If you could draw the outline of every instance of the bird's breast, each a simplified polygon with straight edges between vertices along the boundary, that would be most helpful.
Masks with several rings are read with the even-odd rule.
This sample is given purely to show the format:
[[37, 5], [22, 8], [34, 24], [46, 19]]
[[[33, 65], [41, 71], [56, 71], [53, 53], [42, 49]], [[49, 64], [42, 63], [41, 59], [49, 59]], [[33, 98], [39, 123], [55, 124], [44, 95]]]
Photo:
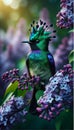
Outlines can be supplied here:
[[49, 65], [48, 58], [48, 54], [43, 52], [37, 51], [32, 52], [29, 56], [29, 70], [31, 75], [35, 75], [40, 76], [41, 80], [43, 81], [47, 81], [49, 78], [51, 74], [50, 63]]

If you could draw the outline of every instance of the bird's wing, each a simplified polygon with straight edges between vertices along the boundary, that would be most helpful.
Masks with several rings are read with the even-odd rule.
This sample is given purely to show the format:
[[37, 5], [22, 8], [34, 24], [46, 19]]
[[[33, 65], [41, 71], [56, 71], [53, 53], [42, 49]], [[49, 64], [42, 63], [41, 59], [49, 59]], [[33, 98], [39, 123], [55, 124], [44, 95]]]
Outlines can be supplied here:
[[48, 59], [50, 66], [52, 74], [53, 76], [55, 73], [55, 64], [54, 59], [51, 53], [48, 54]]

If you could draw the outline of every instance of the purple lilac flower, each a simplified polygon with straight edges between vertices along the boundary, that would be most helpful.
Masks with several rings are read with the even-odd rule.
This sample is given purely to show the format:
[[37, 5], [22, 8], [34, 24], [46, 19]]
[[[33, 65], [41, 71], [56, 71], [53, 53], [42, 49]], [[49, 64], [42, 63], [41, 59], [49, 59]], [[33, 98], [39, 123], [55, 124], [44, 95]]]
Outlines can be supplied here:
[[60, 5], [61, 9], [59, 13], [57, 15], [58, 20], [57, 21], [57, 26], [61, 28], [69, 28], [73, 26], [74, 20], [73, 6], [74, 2], [73, 0], [61, 0], [61, 4]]
[[[31, 52], [31, 48], [30, 48], [29, 44], [22, 44], [21, 42], [24, 38], [24, 36], [27, 40], [26, 32], [25, 34], [26, 28], [26, 23], [25, 19], [21, 18], [20, 18], [18, 22], [18, 24], [17, 22], [15, 29], [13, 26], [9, 26], [6, 32], [0, 30], [0, 69], [1, 67], [0, 75], [1, 77], [1, 73], [2, 74], [6, 71], [15, 67], [16, 65], [16, 61], [19, 61], [20, 59], [25, 57], [26, 58], [28, 54], [29, 53]], [[24, 66], [24, 70], [26, 69]]]
[[16, 67], [17, 63], [19, 67], [22, 72], [27, 72], [27, 69], [25, 65], [25, 64], [21, 65], [20, 66], [21, 62], [18, 62], [23, 59], [24, 63], [25, 62], [24, 57], [26, 60], [28, 53], [32, 52], [31, 51], [31, 49], [29, 45], [29, 44], [26, 43], [26, 44], [21, 43], [21, 42], [24, 38], [24, 36], [27, 40], [27, 36], [25, 32], [26, 32], [26, 23], [25, 19], [22, 18], [21, 17], [16, 25], [16, 27], [15, 27], [11, 25], [8, 28], [6, 32], [5, 32], [2, 30], [0, 30], [0, 96], [2, 96], [6, 88], [6, 84], [3, 83], [1, 77], [2, 74], [7, 71]]
[[21, 116], [26, 117], [24, 116], [28, 113], [27, 112], [25, 108], [27, 104], [26, 104], [24, 99], [21, 97], [16, 97], [12, 96], [9, 100], [0, 107], [0, 128], [7, 127], [9, 125], [14, 123], [14, 122], [19, 120], [20, 118], [18, 120], [18, 115], [20, 117]]
[[61, 70], [57, 71], [57, 72], [54, 76], [49, 79], [49, 83], [46, 85], [45, 90], [43, 96], [40, 97], [38, 101], [38, 103], [40, 107], [37, 107], [37, 111], [40, 113], [39, 117], [49, 120], [50, 120], [55, 117], [59, 114], [60, 114], [60, 112], [69, 108], [72, 106], [73, 92], [73, 73], [74, 73], [72, 69], [70, 64], [67, 64], [66, 66], [65, 64], [63, 70]]
[[29, 77], [27, 73], [25, 73], [20, 76], [19, 71], [20, 70], [15, 68], [12, 70], [8, 71], [4, 73], [2, 77], [3, 81], [10, 82], [14, 83], [12, 82], [17, 81], [19, 82], [18, 88], [22, 90], [24, 90], [27, 89], [25, 90], [29, 89], [30, 85], [31, 87], [35, 87], [33, 86], [38, 84], [40, 80], [39, 76], [35, 76]]
[[41, 12], [40, 10], [40, 15], [39, 19], [41, 19], [46, 22], [47, 25], [50, 25], [51, 24], [49, 16], [49, 12], [47, 8], [42, 8]]
[[62, 42], [58, 47], [55, 52], [54, 57], [56, 68], [57, 70], [61, 68], [63, 68], [61, 67], [65, 64], [63, 63], [68, 64], [69, 63], [68, 58], [68, 56], [70, 52], [73, 48], [73, 40], [74, 38], [73, 37], [74, 33], [71, 33], [69, 37], [68, 39], [68, 37], [64, 37], [62, 40]]

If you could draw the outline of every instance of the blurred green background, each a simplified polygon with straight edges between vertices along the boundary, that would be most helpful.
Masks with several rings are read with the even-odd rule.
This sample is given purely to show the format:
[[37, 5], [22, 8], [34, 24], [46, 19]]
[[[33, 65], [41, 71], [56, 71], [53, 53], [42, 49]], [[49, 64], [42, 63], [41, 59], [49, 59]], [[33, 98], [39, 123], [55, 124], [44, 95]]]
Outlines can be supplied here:
[[[14, 25], [15, 27], [17, 23], [20, 18], [23, 17], [26, 21], [28, 29], [29, 28], [30, 25], [33, 20], [38, 20], [40, 15], [40, 11], [44, 8], [47, 8], [49, 12], [49, 17], [51, 21], [54, 25], [55, 29], [57, 30], [57, 34], [59, 37], [57, 44], [58, 45], [61, 40], [64, 36], [68, 35], [68, 29], [60, 29], [56, 27], [56, 14], [59, 12], [60, 8], [60, 0], [0, 0], [0, 29], [4, 29], [6, 31], [9, 25]], [[27, 29], [27, 34], [28, 32], [28, 31]]]
[[[47, 8], [49, 12], [49, 17], [52, 24], [53, 22], [54, 26], [54, 27], [57, 31], [58, 40], [55, 45], [57, 47], [60, 43], [62, 38], [68, 35], [69, 34], [68, 31], [70, 30], [66, 29], [61, 29], [56, 26], [56, 16], [60, 9], [60, 0], [0, 0], [0, 30], [2, 30], [7, 31], [7, 30], [10, 25], [15, 26], [16, 26], [16, 25], [20, 18], [24, 18], [26, 20], [27, 28], [26, 32], [28, 35], [28, 30], [30, 25], [33, 20], [38, 20], [40, 16], [40, 12], [43, 8]], [[15, 124], [12, 130], [27, 130], [25, 129], [30, 130], [72, 130], [72, 113], [71, 111], [69, 112], [65, 113], [63, 119], [62, 117], [62, 122], [63, 124], [61, 125], [61, 129], [56, 129], [55, 126], [55, 121], [57, 120], [53, 120], [49, 122], [42, 119], [40, 119], [36, 116], [35, 116], [28, 114], [27, 121], [24, 123]], [[63, 116], [62, 114], [61, 116]], [[61, 117], [60, 118], [61, 120]]]

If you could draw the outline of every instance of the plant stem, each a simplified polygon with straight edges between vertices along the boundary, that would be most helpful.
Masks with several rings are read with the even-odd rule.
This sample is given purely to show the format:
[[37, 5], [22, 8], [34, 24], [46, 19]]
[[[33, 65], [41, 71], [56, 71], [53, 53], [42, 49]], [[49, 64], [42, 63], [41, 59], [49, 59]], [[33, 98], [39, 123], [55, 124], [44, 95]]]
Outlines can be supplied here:
[[55, 124], [56, 130], [62, 130], [60, 129], [61, 127], [61, 120], [57, 121]]

